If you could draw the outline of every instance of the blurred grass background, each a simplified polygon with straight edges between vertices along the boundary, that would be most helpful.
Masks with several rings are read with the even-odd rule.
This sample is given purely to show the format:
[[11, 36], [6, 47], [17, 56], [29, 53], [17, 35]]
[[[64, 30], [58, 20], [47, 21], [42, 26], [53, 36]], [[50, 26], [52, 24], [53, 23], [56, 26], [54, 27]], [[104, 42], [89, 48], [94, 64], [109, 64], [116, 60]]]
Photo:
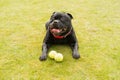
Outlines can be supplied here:
[[[0, 79], [3, 80], [120, 80], [120, 43], [119, 45], [120, 39], [120, 1], [118, 0], [62, 0], [9, 0], [0, 0]], [[68, 46], [64, 45], [58, 45], [54, 46], [49, 50], [55, 50], [62, 53], [64, 56], [64, 61], [61, 63], [57, 63], [54, 61], [48, 58], [46, 62], [40, 62], [39, 59], [38, 59], [41, 53], [41, 48], [44, 37], [46, 32], [45, 28], [45, 24], [49, 19], [51, 15], [54, 11], [60, 11], [67, 12], [72, 14], [74, 18], [72, 21], [79, 43], [79, 51], [81, 54], [81, 59], [77, 60], [74, 60], [71, 55], [71, 50]]]

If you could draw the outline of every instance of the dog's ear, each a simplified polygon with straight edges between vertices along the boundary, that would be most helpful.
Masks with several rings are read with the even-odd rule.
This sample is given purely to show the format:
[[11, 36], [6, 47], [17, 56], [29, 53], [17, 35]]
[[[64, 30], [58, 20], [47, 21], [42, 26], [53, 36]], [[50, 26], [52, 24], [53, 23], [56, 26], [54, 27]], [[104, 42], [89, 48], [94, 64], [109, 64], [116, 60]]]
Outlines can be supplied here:
[[72, 19], [73, 19], [73, 16], [69, 13], [67, 13], [68, 16]]
[[50, 18], [51, 20], [53, 16], [56, 12], [53, 12]]
[[53, 14], [57, 13], [55, 12], [51, 13]]

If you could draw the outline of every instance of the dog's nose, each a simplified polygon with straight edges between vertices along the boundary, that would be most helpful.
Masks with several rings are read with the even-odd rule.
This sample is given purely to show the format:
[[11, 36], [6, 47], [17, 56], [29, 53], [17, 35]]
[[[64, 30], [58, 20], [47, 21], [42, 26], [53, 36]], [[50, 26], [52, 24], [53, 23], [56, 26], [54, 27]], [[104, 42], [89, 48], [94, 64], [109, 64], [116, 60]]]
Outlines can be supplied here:
[[58, 23], [59, 21], [58, 20], [54, 20], [54, 23]]

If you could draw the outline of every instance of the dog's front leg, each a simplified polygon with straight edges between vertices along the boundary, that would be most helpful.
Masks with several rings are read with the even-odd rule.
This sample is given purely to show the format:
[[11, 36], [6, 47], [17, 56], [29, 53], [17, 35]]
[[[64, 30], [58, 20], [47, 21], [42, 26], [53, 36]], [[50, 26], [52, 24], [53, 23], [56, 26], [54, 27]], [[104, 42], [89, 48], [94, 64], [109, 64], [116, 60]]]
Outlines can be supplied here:
[[41, 61], [43, 61], [47, 59], [47, 53], [50, 46], [51, 45], [46, 42], [49, 41], [49, 31], [47, 31], [46, 35], [43, 42], [42, 49], [42, 54], [39, 59]]
[[78, 59], [80, 58], [80, 55], [78, 51], [78, 43], [77, 42], [75, 43], [71, 43], [72, 53], [73, 58]]
[[45, 43], [43, 43], [42, 48], [42, 55], [40, 56], [40, 60], [43, 61], [47, 59], [47, 54], [49, 45]]
[[78, 43], [77, 42], [73, 44], [73, 54], [72, 52], [73, 58], [77, 59], [80, 58], [80, 55], [78, 51]]

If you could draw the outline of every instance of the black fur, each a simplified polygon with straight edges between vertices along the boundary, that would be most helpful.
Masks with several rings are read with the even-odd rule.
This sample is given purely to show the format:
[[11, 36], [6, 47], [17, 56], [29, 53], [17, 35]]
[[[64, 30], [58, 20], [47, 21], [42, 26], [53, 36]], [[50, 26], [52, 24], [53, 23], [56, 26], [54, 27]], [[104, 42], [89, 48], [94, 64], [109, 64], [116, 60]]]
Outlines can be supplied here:
[[[73, 19], [73, 17], [70, 13], [58, 12], [54, 12], [51, 17], [49, 21], [47, 22], [45, 26], [46, 26], [46, 30], [47, 30], [45, 37], [43, 41], [42, 50], [42, 54], [39, 59], [42, 61], [47, 59], [47, 54], [48, 50], [52, 44], [66, 44], [70, 45], [70, 46], [72, 50], [72, 54], [73, 58], [77, 59], [80, 58], [80, 55], [78, 51], [78, 44], [76, 36], [74, 30], [72, 26], [71, 19]], [[50, 30], [52, 29], [56, 28], [54, 29], [59, 29], [62, 31], [59, 33], [55, 35], [64, 36], [65, 34], [66, 36], [65, 37], [60, 39], [54, 37]], [[68, 34], [67, 36], [66, 34], [67, 34]]]

